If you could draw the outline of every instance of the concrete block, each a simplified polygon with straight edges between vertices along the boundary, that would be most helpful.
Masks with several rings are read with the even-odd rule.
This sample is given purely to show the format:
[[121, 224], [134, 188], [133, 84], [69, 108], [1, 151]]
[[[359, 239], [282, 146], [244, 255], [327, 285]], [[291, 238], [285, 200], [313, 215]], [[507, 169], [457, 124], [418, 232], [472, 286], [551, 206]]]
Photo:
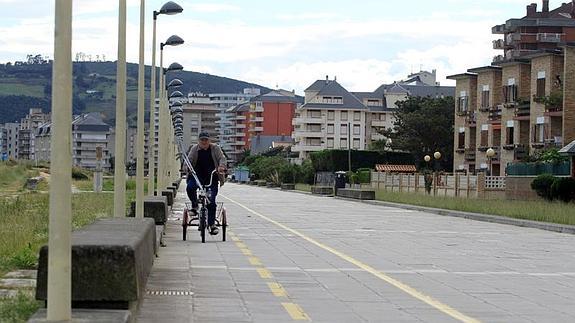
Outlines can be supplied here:
[[[72, 309], [72, 322], [80, 322], [103, 323], [127, 323], [132, 321], [132, 316], [130, 311], [126, 310], [115, 310], [93, 309]], [[47, 316], [46, 309], [39, 309], [28, 321], [28, 323], [49, 323], [45, 316]]]
[[330, 186], [312, 186], [311, 189], [311, 193], [315, 195], [329, 196], [333, 196], [334, 194], [334, 188]]
[[281, 185], [281, 189], [284, 190], [295, 190], [295, 184], [283, 183]]
[[167, 199], [168, 206], [173, 206], [174, 200], [174, 195], [172, 190], [163, 190], [161, 193], [161, 195], [166, 197]]
[[373, 190], [359, 189], [351, 189], [341, 188], [337, 190], [337, 196], [340, 197], [355, 199], [362, 200], [375, 200], [375, 191]]
[[175, 199], [177, 195], [178, 189], [176, 186], [169, 186], [168, 188], [167, 186], [167, 190], [171, 190], [173, 193], [173, 195], [174, 199]]
[[[156, 225], [162, 225], [166, 223], [168, 215], [168, 201], [166, 196], [149, 196], [144, 198], [144, 218], [154, 218]], [[135, 217], [135, 202], [131, 202], [131, 211], [129, 215], [131, 217]]]
[[[143, 300], [147, 279], [155, 259], [156, 227], [153, 219], [147, 218], [142, 219], [132, 218], [107, 218], [97, 220], [92, 224], [72, 233], [72, 306], [76, 308], [100, 308], [131, 309], [138, 300]], [[45, 301], [47, 297], [48, 246], [43, 246], [40, 251], [37, 280], [36, 299]]]

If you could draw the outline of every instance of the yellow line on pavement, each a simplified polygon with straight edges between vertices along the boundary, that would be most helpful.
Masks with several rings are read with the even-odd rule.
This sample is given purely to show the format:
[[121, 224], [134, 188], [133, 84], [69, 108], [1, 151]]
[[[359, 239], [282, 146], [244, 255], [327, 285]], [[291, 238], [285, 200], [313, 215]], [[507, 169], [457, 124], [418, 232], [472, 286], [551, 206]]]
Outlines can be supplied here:
[[235, 236], [231, 236], [231, 238], [234, 242], [238, 242], [241, 240]]
[[254, 257], [249, 257], [249, 261], [251, 265], [257, 266], [261, 266], [262, 264], [260, 260], [258, 259], [260, 258]]
[[[477, 323], [481, 321], [464, 314], [449, 306], [439, 301], [398, 280], [393, 278], [358, 260], [333, 248], [323, 244], [314, 239], [309, 237], [304, 234], [255, 211], [244, 205], [230, 198], [223, 196], [225, 198], [243, 208], [253, 214], [289, 232], [339, 257], [373, 275], [417, 299], [462, 322], [469, 323]], [[286, 306], [287, 303], [282, 303], [291, 316], [290, 310]]]
[[268, 269], [264, 268], [257, 268], [257, 271], [261, 278], [264, 279], [270, 279], [272, 278], [272, 274], [271, 273]]
[[254, 254], [251, 252], [252, 251], [246, 248], [242, 248], [241, 250], [244, 255], [248, 256], [252, 256]]
[[236, 246], [241, 249], [244, 249], [248, 247], [243, 243], [241, 242], [236, 242]]
[[282, 303], [283, 306], [288, 313], [292, 318], [294, 320], [308, 320], [309, 322], [310, 318], [308, 316], [302, 309], [299, 305], [292, 303]]
[[267, 284], [274, 295], [274, 296], [279, 297], [287, 297], [287, 293], [280, 283], [273, 282], [268, 282]]

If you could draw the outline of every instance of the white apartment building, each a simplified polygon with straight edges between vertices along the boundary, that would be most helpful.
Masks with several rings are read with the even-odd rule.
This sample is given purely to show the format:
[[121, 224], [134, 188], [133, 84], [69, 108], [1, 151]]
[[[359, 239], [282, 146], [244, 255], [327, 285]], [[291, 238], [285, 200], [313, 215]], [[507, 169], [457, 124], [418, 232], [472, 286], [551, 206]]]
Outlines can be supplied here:
[[7, 149], [6, 150], [8, 159], [18, 159], [18, 145], [19, 137], [20, 123], [7, 123], [3, 126], [6, 130], [6, 145]]
[[228, 109], [242, 103], [247, 102], [252, 98], [261, 94], [260, 88], [245, 88], [242, 93], [215, 93], [209, 94], [210, 102], [218, 108], [219, 112], [217, 116], [219, 120], [217, 121], [218, 127], [217, 127], [219, 143], [223, 150], [227, 154], [233, 154], [234, 150], [232, 137], [234, 136], [234, 132], [231, 128], [233, 124], [233, 119], [235, 115], [227, 112]]
[[432, 97], [439, 97], [454, 96], [455, 87], [440, 86], [436, 81], [436, 70], [432, 72], [422, 72], [410, 75], [407, 80], [381, 86], [373, 92], [349, 92], [335, 80], [318, 80], [305, 90], [305, 104], [297, 109], [293, 124], [295, 128], [293, 137], [297, 143], [291, 150], [300, 153], [299, 159], [305, 159], [309, 157], [309, 153], [326, 149], [348, 149], [367, 150], [372, 142], [385, 139], [380, 131], [392, 128], [394, 124], [393, 112], [397, 109], [396, 102], [406, 100], [409, 96]]
[[218, 132], [217, 128], [218, 126], [217, 122], [219, 119], [218, 114], [220, 110], [215, 104], [207, 103], [209, 104], [201, 103], [185, 103], [183, 106], [183, 149], [187, 151], [190, 146], [197, 143], [199, 137], [199, 133], [204, 131], [208, 133], [214, 142], [217, 142]]

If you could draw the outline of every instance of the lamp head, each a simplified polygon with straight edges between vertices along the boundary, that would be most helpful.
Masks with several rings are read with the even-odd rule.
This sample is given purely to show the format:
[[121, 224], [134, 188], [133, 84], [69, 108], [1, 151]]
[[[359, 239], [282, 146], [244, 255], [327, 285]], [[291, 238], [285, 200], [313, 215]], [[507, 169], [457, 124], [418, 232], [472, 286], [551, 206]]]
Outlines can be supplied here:
[[170, 99], [175, 98], [180, 98], [184, 97], [183, 93], [179, 91], [175, 91], [171, 93], [169, 97]]
[[183, 82], [179, 79], [175, 78], [177, 79], [174, 79], [169, 82], [167, 87], [170, 88], [177, 88], [183, 85]]
[[431, 158], [429, 155], [426, 155], [424, 158], [425, 161], [428, 162], [432, 159]]
[[489, 148], [486, 153], [487, 157], [491, 158], [491, 157], [495, 156], [496, 153], [494, 149], [493, 148]]
[[442, 156], [440, 152], [435, 152], [434, 154], [434, 158], [437, 160], [441, 159]]
[[179, 5], [172, 1], [169, 1], [163, 5], [158, 13], [159, 14], [174, 15], [183, 12], [183, 8]]

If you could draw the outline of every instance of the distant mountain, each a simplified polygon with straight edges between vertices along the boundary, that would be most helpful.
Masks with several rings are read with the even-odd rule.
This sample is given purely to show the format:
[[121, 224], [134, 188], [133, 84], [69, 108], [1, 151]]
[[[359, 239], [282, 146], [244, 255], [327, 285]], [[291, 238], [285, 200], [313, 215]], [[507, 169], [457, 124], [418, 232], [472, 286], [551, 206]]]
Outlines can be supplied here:
[[[29, 108], [40, 107], [46, 111], [50, 110], [51, 82], [52, 65], [47, 63], [39, 64], [27, 64], [21, 63], [17, 65], [9, 64], [0, 64], [0, 123], [13, 122], [18, 121], [27, 114]], [[104, 114], [107, 122], [115, 124], [116, 62], [75, 62], [74, 67], [74, 113], [93, 112], [100, 112]], [[260, 88], [263, 94], [271, 90], [259, 85], [233, 79], [195, 72], [183, 71], [171, 74], [170, 78], [180, 78], [185, 85], [180, 89], [185, 95], [189, 92], [218, 93], [241, 93], [244, 88]], [[138, 64], [127, 63], [127, 89], [128, 123], [134, 126], [137, 110], [137, 90]], [[146, 95], [149, 96], [151, 70], [151, 66], [146, 66]], [[146, 109], [150, 106], [146, 98]]]

